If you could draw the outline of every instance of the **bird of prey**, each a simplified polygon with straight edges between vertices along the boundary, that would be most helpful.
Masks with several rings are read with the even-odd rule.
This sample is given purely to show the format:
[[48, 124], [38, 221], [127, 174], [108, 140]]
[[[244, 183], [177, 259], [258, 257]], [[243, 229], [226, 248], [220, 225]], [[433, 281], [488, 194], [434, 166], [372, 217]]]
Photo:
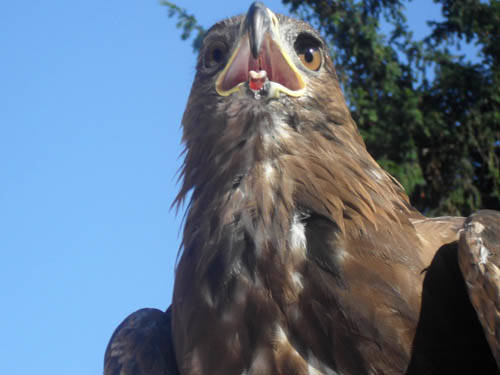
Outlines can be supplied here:
[[190, 195], [180, 256], [177, 267], [172, 305], [167, 312], [147, 308], [131, 314], [116, 330], [105, 353], [105, 374], [255, 375], [260, 374], [497, 374], [500, 361], [500, 282], [500, 213], [484, 210], [470, 216], [427, 218], [412, 207], [401, 185], [378, 165], [368, 153], [345, 102], [325, 41], [309, 24], [274, 13], [259, 2], [253, 3], [245, 15], [226, 19], [209, 29], [200, 48], [196, 74], [183, 120], [183, 140], [186, 148], [182, 174], [183, 182], [177, 201], [180, 205]]

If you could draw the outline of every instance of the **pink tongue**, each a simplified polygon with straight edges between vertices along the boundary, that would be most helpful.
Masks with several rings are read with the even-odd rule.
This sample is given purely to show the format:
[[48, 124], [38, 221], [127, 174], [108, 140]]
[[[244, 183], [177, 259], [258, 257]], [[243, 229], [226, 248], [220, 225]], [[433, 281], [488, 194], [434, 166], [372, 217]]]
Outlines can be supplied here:
[[263, 86], [267, 78], [267, 72], [264, 70], [257, 72], [253, 70], [249, 70], [249, 85], [250, 89], [257, 91], [262, 89]]

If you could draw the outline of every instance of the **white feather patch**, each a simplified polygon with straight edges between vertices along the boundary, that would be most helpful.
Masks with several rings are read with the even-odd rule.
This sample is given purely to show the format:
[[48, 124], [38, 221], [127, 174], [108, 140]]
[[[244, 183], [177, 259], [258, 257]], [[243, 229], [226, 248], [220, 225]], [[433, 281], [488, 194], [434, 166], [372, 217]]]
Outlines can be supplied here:
[[371, 174], [375, 177], [375, 179], [379, 180], [380, 182], [382, 179], [382, 174], [378, 172], [375, 168], [371, 168], [373, 169], [370, 169]]
[[345, 249], [339, 247], [339, 248], [335, 250], [335, 255], [336, 259], [340, 264], [344, 263], [347, 258], [351, 256], [350, 255]]
[[299, 214], [295, 213], [293, 217], [292, 223], [290, 229], [290, 240], [291, 248], [294, 253], [299, 253], [303, 257], [305, 257], [306, 244], [305, 225], [300, 219]]
[[275, 172], [274, 168], [271, 163], [272, 162], [266, 161], [264, 164], [264, 175], [269, 182], [273, 182], [272, 181], [274, 178], [274, 172]]
[[291, 275], [292, 282], [296, 292], [299, 293], [303, 290], [304, 286], [303, 285], [303, 279], [301, 274], [297, 272], [292, 272]]
[[275, 339], [278, 343], [283, 344], [288, 343], [288, 338], [282, 327], [278, 324], [277, 324], [275, 329], [274, 336]]
[[489, 250], [485, 247], [481, 239], [478, 240], [480, 246], [479, 257], [479, 265], [485, 265], [488, 260], [488, 258], [490, 254]]
[[484, 225], [478, 222], [474, 222], [470, 224], [469, 225], [476, 234], [480, 234], [485, 228]]
[[311, 375], [341, 375], [335, 371], [324, 364], [309, 350], [308, 355], [308, 374]]
[[202, 287], [201, 294], [203, 297], [208, 306], [212, 307], [214, 306], [214, 302], [208, 285], [205, 285]]

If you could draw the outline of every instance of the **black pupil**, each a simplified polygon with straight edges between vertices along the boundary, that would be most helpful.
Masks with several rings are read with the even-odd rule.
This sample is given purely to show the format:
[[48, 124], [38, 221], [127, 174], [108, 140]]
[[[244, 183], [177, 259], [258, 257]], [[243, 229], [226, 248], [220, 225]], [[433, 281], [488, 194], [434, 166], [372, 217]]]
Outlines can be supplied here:
[[218, 63], [222, 61], [223, 55], [222, 49], [216, 48], [212, 51], [212, 57], [214, 61]]
[[307, 50], [304, 55], [305, 60], [307, 63], [311, 63], [314, 59], [314, 50], [315, 49], [311, 48]]

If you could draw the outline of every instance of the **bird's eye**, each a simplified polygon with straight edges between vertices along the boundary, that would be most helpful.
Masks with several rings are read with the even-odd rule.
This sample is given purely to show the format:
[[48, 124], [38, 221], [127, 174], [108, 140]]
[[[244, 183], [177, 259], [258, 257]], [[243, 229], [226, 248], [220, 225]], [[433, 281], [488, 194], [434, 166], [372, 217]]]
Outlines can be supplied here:
[[303, 52], [304, 53], [299, 53], [299, 57], [302, 63], [309, 69], [315, 71], [319, 70], [319, 69], [321, 65], [321, 53], [319, 49], [317, 48], [309, 48], [309, 49]]
[[321, 46], [320, 42], [314, 38], [308, 35], [300, 34], [297, 39], [294, 46], [297, 54], [303, 65], [307, 68], [314, 71], [318, 71], [321, 66], [322, 61]]
[[205, 67], [210, 68], [216, 67], [225, 61], [228, 49], [227, 45], [221, 41], [216, 41], [209, 46], [206, 51], [204, 57], [204, 63]]

